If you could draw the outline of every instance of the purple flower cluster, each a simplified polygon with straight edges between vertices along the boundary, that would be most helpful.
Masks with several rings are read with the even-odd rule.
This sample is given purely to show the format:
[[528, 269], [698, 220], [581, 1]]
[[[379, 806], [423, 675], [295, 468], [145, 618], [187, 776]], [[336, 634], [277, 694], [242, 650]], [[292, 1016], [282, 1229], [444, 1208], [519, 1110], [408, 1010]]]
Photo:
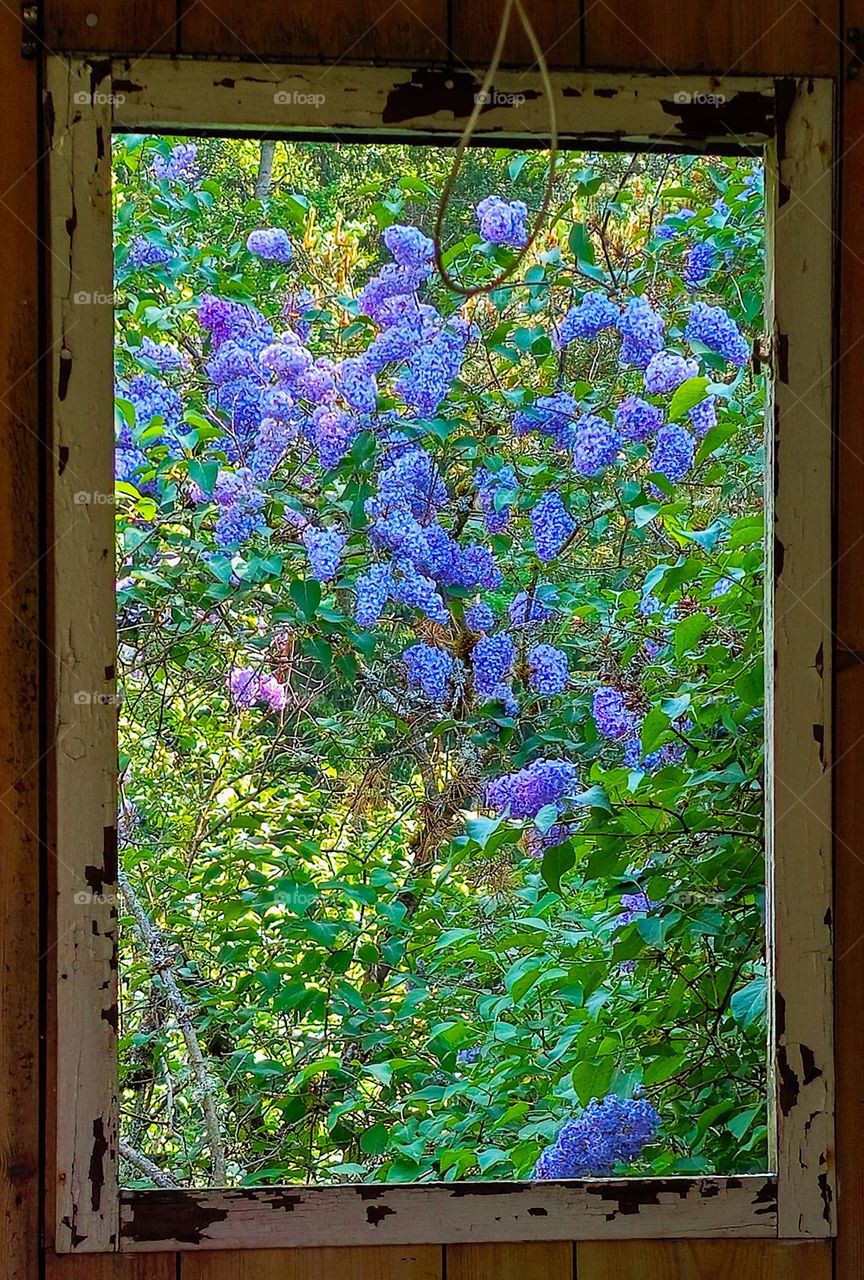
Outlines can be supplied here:
[[473, 681], [476, 693], [481, 697], [493, 697], [500, 686], [505, 683], [515, 660], [516, 652], [512, 639], [505, 631], [494, 635], [482, 635], [472, 650]]
[[510, 501], [518, 495], [518, 484], [513, 466], [506, 465], [494, 472], [490, 472], [484, 467], [479, 469], [474, 478], [474, 482], [484, 515], [484, 521], [487, 532], [491, 534], [501, 533], [507, 526], [510, 516]]
[[623, 339], [619, 356], [620, 364], [646, 369], [652, 357], [663, 349], [665, 321], [651, 306], [648, 300], [642, 294], [630, 298], [623, 311], [618, 318], [617, 327]]
[[654, 450], [649, 464], [652, 470], [664, 475], [670, 483], [677, 483], [691, 470], [695, 453], [695, 439], [681, 424], [670, 423], [660, 429], [657, 433]]
[[362, 413], [373, 413], [377, 406], [377, 389], [374, 375], [370, 372], [362, 359], [348, 357], [337, 367], [335, 375], [337, 388], [350, 407]]
[[254, 533], [266, 530], [262, 514], [264, 496], [257, 487], [253, 473], [247, 468], [239, 468], [233, 472], [220, 471], [214, 487], [214, 495], [219, 508], [215, 532], [215, 543], [222, 548], [245, 543]]
[[172, 344], [161, 344], [156, 342], [145, 334], [134, 354], [139, 359], [143, 359], [155, 365], [163, 372], [168, 372], [187, 367], [189, 362], [187, 356]]
[[546, 562], [553, 560], [574, 531], [576, 526], [569, 514], [560, 495], [555, 490], [548, 490], [541, 497], [530, 512], [536, 553], [540, 559]]
[[409, 686], [420, 689], [434, 703], [443, 704], [446, 700], [450, 679], [453, 672], [453, 659], [449, 653], [426, 644], [416, 644], [403, 651], [403, 661], [406, 668]]
[[138, 268], [164, 265], [171, 261], [173, 256], [171, 250], [166, 247], [148, 239], [144, 236], [138, 236], [131, 243], [128, 256], [128, 261], [131, 266]]
[[616, 428], [623, 437], [634, 442], [644, 442], [652, 432], [660, 428], [663, 422], [663, 414], [661, 409], [636, 396], [629, 396], [617, 406], [614, 416]]
[[685, 338], [691, 345], [700, 344], [724, 358], [730, 363], [739, 367], [745, 365], [750, 358], [750, 348], [735, 322], [722, 307], [696, 302], [691, 310], [685, 330]]
[[578, 422], [575, 432], [573, 443], [573, 461], [575, 470], [580, 474], [589, 477], [598, 476], [607, 467], [615, 461], [621, 446], [621, 438], [613, 427], [604, 419], [595, 415], [587, 415]]
[[552, 395], [539, 397], [532, 406], [515, 414], [513, 420], [513, 428], [517, 435], [525, 435], [534, 430], [539, 430], [550, 437], [558, 447], [566, 449], [572, 447], [576, 420], [579, 414], [579, 407], [575, 399], [566, 392], [561, 391]]
[[402, 267], [411, 268], [424, 267], [434, 260], [434, 243], [417, 228], [412, 226], [393, 224], [383, 231], [383, 241], [397, 264]]
[[193, 183], [198, 178], [197, 147], [194, 143], [178, 143], [171, 150], [167, 157], [158, 151], [154, 153], [152, 161], [152, 172], [157, 181]]
[[527, 207], [522, 201], [516, 200], [509, 203], [494, 195], [490, 195], [477, 204], [475, 210], [481, 236], [488, 242], [499, 245], [508, 245], [519, 248], [523, 247], [527, 242], [528, 236], [526, 225]]
[[272, 675], [260, 673], [251, 668], [233, 667], [229, 673], [227, 682], [230, 698], [234, 705], [241, 709], [248, 709], [262, 701], [271, 711], [282, 711], [287, 704], [287, 692], [284, 686]]
[[692, 407], [689, 412], [690, 422], [697, 437], [702, 437], [717, 424], [716, 397], [709, 396]]
[[287, 233], [282, 228], [261, 228], [252, 231], [247, 238], [246, 244], [248, 251], [263, 260], [284, 263], [290, 262], [293, 256], [293, 249]]
[[500, 776], [487, 783], [486, 800], [489, 807], [498, 812], [516, 818], [534, 817], [543, 808], [549, 805], [557, 805], [575, 790], [577, 782], [577, 769], [571, 762], [563, 759], [538, 759], [516, 772]]
[[489, 605], [482, 601], [478, 601], [466, 608], [465, 613], [465, 621], [467, 626], [472, 632], [481, 633], [490, 631], [495, 623], [495, 616]]
[[143, 428], [155, 418], [161, 418], [166, 428], [172, 430], [179, 426], [182, 417], [183, 407], [181, 398], [177, 391], [167, 386], [156, 377], [148, 373], [142, 373], [134, 376], [129, 382], [127, 390], [128, 398], [135, 407], [136, 421]]
[[534, 691], [543, 695], [553, 695], [563, 692], [567, 685], [569, 676], [567, 655], [562, 651], [548, 644], [539, 644], [532, 647], [527, 656], [529, 671], [529, 683]]
[[595, 724], [600, 735], [611, 740], [618, 740], [632, 736], [638, 725], [638, 717], [628, 708], [624, 694], [621, 690], [611, 686], [599, 686], [593, 695], [592, 713]]
[[437, 333], [415, 350], [408, 364], [395, 381], [394, 386], [407, 405], [419, 415], [426, 417], [433, 416], [450, 389], [450, 385], [459, 372], [464, 358], [467, 335], [451, 327], [442, 327]]
[[532, 1174], [533, 1179], [568, 1179], [611, 1174], [617, 1165], [631, 1163], [640, 1156], [644, 1148], [656, 1138], [661, 1117], [645, 1098], [621, 1099], [612, 1094], [600, 1101], [593, 1099], [578, 1118], [569, 1120], [560, 1129], [553, 1144], [540, 1155]]
[[386, 604], [395, 588], [391, 566], [384, 564], [374, 563], [358, 579], [356, 584], [355, 621], [362, 627], [368, 629], [377, 623]]
[[689, 292], [693, 292], [709, 279], [714, 269], [715, 255], [713, 247], [709, 244], [700, 242], [692, 246], [688, 254], [683, 275], [684, 283]]
[[585, 295], [581, 302], [568, 311], [558, 328], [556, 345], [563, 348], [575, 339], [592, 340], [603, 330], [614, 326], [618, 319], [618, 308], [603, 293], [593, 292]]
[[302, 535], [302, 540], [307, 552], [312, 575], [321, 582], [327, 581], [334, 577], [338, 571], [343, 549], [347, 540], [345, 535], [339, 530], [334, 528], [320, 528], [308, 524]]
[[645, 371], [645, 389], [650, 394], [664, 394], [672, 392], [684, 382], [698, 374], [698, 362], [671, 351], [661, 351], [652, 357]]

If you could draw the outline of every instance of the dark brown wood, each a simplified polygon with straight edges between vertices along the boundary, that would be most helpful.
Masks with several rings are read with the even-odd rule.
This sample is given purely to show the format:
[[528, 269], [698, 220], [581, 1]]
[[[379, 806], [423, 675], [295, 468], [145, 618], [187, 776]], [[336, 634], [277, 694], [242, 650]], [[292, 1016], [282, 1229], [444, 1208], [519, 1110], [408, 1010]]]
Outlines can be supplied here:
[[[217, 1253], [181, 1255], [179, 1280], [442, 1280], [443, 1270], [442, 1249], [432, 1246], [386, 1246], [362, 1248], [330, 1248], [279, 1250], [227, 1251]], [[529, 1276], [519, 1280], [532, 1280]]]
[[[574, 0], [525, 0], [525, 8], [549, 67], [578, 68], [582, 61], [582, 36], [579, 3]], [[498, 34], [502, 11], [502, 0], [459, 0], [453, 7], [452, 41], [455, 66], [471, 65], [487, 65]], [[502, 65], [532, 67], [536, 61], [518, 16], [513, 12], [502, 59]]]
[[726, 0], [722, 3], [694, 2], [671, 3], [667, 0], [588, 0], [586, 7], [584, 49], [586, 66], [675, 71], [712, 71], [721, 75], [753, 73], [834, 75], [840, 54], [840, 7], [836, 0], [743, 0]]
[[89, 52], [170, 53], [176, 51], [177, 29], [177, 0], [44, 0], [43, 40], [46, 52]]
[[573, 1246], [568, 1242], [540, 1243], [447, 1246], [446, 1251], [446, 1280], [573, 1280]]
[[581, 1242], [576, 1246], [576, 1275], [579, 1280], [831, 1280], [831, 1245], [829, 1241], [768, 1241], [754, 1242], [718, 1241], [664, 1241], [615, 1243]]
[[[842, 169], [839, 251], [840, 332], [838, 342], [838, 394], [836, 596], [834, 799], [835, 803], [835, 885], [836, 1023], [837, 1157], [840, 1188], [834, 1280], [859, 1280], [864, 1271], [864, 1093], [861, 1080], [864, 1055], [864, 789], [864, 575], [861, 568], [864, 549], [864, 426], [861, 407], [864, 396], [864, 315], [861, 304], [864, 276], [864, 81], [855, 78], [844, 83], [841, 139]], [[864, 1], [855, 0], [845, 6], [848, 25], [864, 25]]]
[[4, 246], [2, 305], [0, 309], [0, 557], [0, 1254], [5, 1275], [18, 1280], [36, 1280], [39, 1178], [39, 910], [40, 864], [38, 787], [40, 753], [38, 687], [39, 654], [38, 485], [40, 455], [38, 401], [38, 239], [36, 155], [38, 98], [35, 65], [21, 60], [21, 31], [14, 6], [0, 8], [0, 108], [5, 119], [15, 122], [0, 150], [0, 238]]
[[213, 54], [261, 60], [276, 59], [321, 63], [322, 88], [325, 93], [327, 65], [344, 61], [388, 61], [406, 63], [448, 62], [446, 0], [354, 0], [350, 3], [327, 3], [322, 0], [262, 0], [254, 4], [223, 0], [184, 0], [180, 39], [182, 52]]

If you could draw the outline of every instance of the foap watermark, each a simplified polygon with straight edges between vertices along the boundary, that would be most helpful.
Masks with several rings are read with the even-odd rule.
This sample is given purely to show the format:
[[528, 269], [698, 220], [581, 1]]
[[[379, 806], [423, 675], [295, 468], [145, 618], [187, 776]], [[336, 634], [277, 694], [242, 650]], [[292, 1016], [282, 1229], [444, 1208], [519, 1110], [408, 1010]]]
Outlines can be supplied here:
[[113, 307], [118, 304], [118, 296], [114, 293], [104, 293], [96, 291], [78, 290], [73, 295], [73, 303], [77, 305], [108, 305]]
[[108, 492], [76, 491], [73, 500], [75, 505], [114, 505], [116, 501], [116, 495], [112, 492]]
[[74, 103], [80, 105], [122, 105], [126, 99], [124, 94], [97, 92], [90, 93], [86, 91], [79, 91], [74, 94]]
[[74, 705], [101, 705], [120, 706], [123, 701], [123, 694], [119, 692], [109, 693], [98, 691], [79, 690], [74, 692], [72, 700]]
[[691, 105], [719, 106], [725, 103], [727, 99], [724, 94], [714, 93], [694, 92], [679, 90], [674, 93], [673, 98], [676, 105]]
[[74, 893], [73, 897], [76, 904], [81, 905], [107, 905], [114, 906], [118, 903], [116, 895], [109, 893], [99, 893], [88, 890], [79, 890]]
[[499, 106], [508, 107], [522, 107], [526, 101], [526, 94], [500, 91], [494, 88], [489, 90], [477, 92], [474, 96], [475, 104], [493, 107]]
[[273, 100], [276, 105], [311, 106], [318, 109], [326, 102], [326, 96], [322, 93], [314, 93], [306, 91], [295, 90], [291, 91], [277, 91], [274, 95]]

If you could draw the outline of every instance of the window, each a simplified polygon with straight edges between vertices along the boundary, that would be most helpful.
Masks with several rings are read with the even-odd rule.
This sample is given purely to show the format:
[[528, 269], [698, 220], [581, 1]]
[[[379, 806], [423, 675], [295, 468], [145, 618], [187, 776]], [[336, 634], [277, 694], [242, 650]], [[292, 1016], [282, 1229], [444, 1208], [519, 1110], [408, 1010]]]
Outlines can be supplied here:
[[[114, 790], [116, 709], [112, 565], [114, 510], [100, 495], [111, 494], [112, 442], [110, 433], [112, 310], [98, 301], [112, 298], [110, 214], [110, 149], [103, 146], [106, 135], [130, 129], [184, 136], [205, 125], [216, 130], [288, 129], [279, 118], [290, 104], [296, 130], [310, 132], [320, 107], [306, 80], [289, 70], [257, 83], [244, 79], [238, 69], [216, 69], [211, 65], [138, 64], [128, 75], [119, 66], [100, 89], [90, 82], [89, 67], [57, 61], [52, 64], [51, 94], [57, 128], [52, 173], [52, 224], [63, 253], [52, 243], [55, 259], [64, 262], [71, 242], [70, 276], [55, 272], [52, 281], [58, 339], [54, 409], [58, 474], [56, 485], [55, 605], [60, 663], [58, 677], [57, 828], [59, 914], [57, 940], [59, 971], [57, 1017], [58, 1092], [61, 1102], [57, 1127], [58, 1167], [65, 1174], [58, 1212], [59, 1248], [140, 1248], [323, 1243], [337, 1220], [339, 1242], [551, 1238], [623, 1234], [826, 1234], [830, 1229], [830, 1189], [825, 1163], [830, 1137], [830, 1005], [828, 998], [828, 866], [825, 844], [830, 827], [824, 771], [825, 713], [822, 684], [828, 609], [828, 528], [830, 457], [830, 185], [820, 150], [802, 146], [809, 130], [818, 129], [830, 147], [830, 95], [822, 85], [784, 87], [781, 93], [768, 83], [731, 83], [706, 107], [698, 102], [701, 86], [675, 86], [675, 101], [663, 82], [637, 78], [613, 87], [581, 77], [578, 87], [559, 77], [560, 115], [569, 145], [581, 146], [633, 140], [682, 157], [700, 150], [720, 152], [763, 149], [769, 178], [766, 210], [769, 244], [768, 298], [776, 339], [769, 357], [776, 424], [768, 463], [777, 490], [768, 506], [774, 520], [776, 588], [768, 607], [774, 676], [769, 683], [768, 739], [773, 749], [773, 767], [768, 768], [770, 835], [768, 923], [775, 941], [768, 979], [776, 991], [777, 1025], [772, 1028], [772, 1068], [778, 1094], [763, 1171], [746, 1162], [739, 1168], [680, 1168], [652, 1179], [642, 1167], [635, 1178], [622, 1178], [620, 1168], [578, 1181], [496, 1184], [495, 1155], [488, 1164], [487, 1182], [426, 1182], [428, 1164], [414, 1182], [411, 1169], [396, 1169], [390, 1182], [303, 1186], [309, 1176], [328, 1181], [312, 1163], [286, 1186], [245, 1186], [188, 1191], [171, 1187], [117, 1192], [116, 1133], [116, 1023], [112, 973], [115, 959], [114, 900]], [[402, 141], [414, 128], [425, 142], [439, 130], [446, 135], [438, 116], [402, 119], [422, 82], [387, 86], [390, 73], [351, 71], [327, 89], [326, 119], [338, 123], [344, 137], [361, 139], [389, 123]], [[634, 747], [630, 781], [620, 768], [622, 787], [637, 785], [646, 753], [687, 732], [684, 703], [643, 724], [612, 656], [606, 681], [590, 681], [602, 698], [593, 718], [603, 734], [603, 697], [633, 732], [606, 731], [607, 738], [642, 736]], [[638, 868], [625, 858], [611, 879], [619, 895], [631, 887], [635, 896], [623, 905], [634, 911], [642, 927], [608, 913], [608, 931], [621, 933], [617, 956], [626, 966], [628, 936], [636, 955], [651, 927], [650, 883], [663, 885], [663, 872], [653, 860], [642, 860]], [[523, 814], [514, 813], [511, 780], [492, 785], [509, 792], [491, 820], [477, 811], [465, 831], [479, 855], [489, 840], [519, 834], [507, 817], [525, 817], [535, 822], [521, 838], [540, 842], [557, 817], [548, 803]], [[313, 539], [305, 539], [312, 570], [302, 579], [294, 577], [293, 608], [310, 622], [324, 599], [319, 584], [331, 576]], [[233, 661], [227, 689], [242, 712], [249, 709], [246, 684], [270, 679], [281, 703], [285, 697], [284, 672], [255, 667], [247, 658]], [[429, 1039], [440, 1038], [436, 1051], [449, 1062], [461, 1048], [465, 1077], [476, 1044], [463, 1041], [470, 1030], [463, 1017], [429, 1025]], [[133, 884], [126, 895], [144, 951], [169, 975], [177, 962], [154, 932]], [[572, 842], [551, 843], [532, 879], [551, 899], [573, 861]], [[751, 943], [740, 959], [749, 981], [736, 988], [736, 1023], [746, 1028], [750, 1008], [758, 1009], [764, 988], [754, 961], [759, 948]], [[674, 625], [679, 659], [700, 641], [711, 618], [687, 602]], [[530, 989], [537, 980], [538, 956], [526, 948], [522, 957], [507, 966], [502, 976], [506, 994]], [[503, 114], [500, 130], [543, 130], [536, 106], [527, 107], [516, 122], [511, 112], [519, 96], [515, 87], [490, 114]], [[672, 416], [680, 419], [705, 398], [707, 385], [696, 381], [697, 370], [681, 362], [681, 396]], [[577, 1103], [608, 1088], [615, 1070], [614, 1050], [592, 1067], [596, 1073], [574, 1092]], [[745, 487], [730, 500], [739, 521], [737, 541], [746, 546], [747, 520], [755, 514], [753, 493]], [[579, 790], [568, 777], [567, 791], [594, 815], [609, 802], [602, 788]], [[710, 554], [713, 546], [710, 525], [701, 520], [683, 528], [678, 547], [689, 540]], [[673, 600], [661, 574], [644, 583], [641, 595], [646, 616], [651, 617], [655, 585], [668, 610]], [[572, 619], [577, 609], [559, 599], [567, 584], [558, 579], [539, 603]], [[592, 268], [590, 234], [575, 230], [570, 247], [590, 278]], [[414, 681], [422, 690], [428, 658], [450, 651], [429, 632]], [[519, 500], [516, 483], [504, 489], [501, 503], [481, 492], [493, 519]], [[531, 418], [543, 406], [534, 386], [526, 397], [511, 397], [510, 408]], [[749, 699], [758, 709], [761, 681], [752, 675], [751, 664], [732, 669], [732, 680], [753, 684]], [[657, 461], [646, 494], [660, 508], [669, 500]], [[127, 442], [134, 450], [142, 441], [133, 403], [143, 387], [139, 382], [122, 401], [133, 411], [126, 424], [139, 432]], [[200, 460], [192, 474], [203, 504], [215, 479]], [[139, 722], [128, 743], [139, 743], [154, 709], [139, 695]], [[134, 377], [135, 341], [120, 349], [123, 378]], [[507, 562], [513, 594], [538, 587]], [[680, 1061], [673, 1054], [657, 1053], [655, 1084]], [[506, 734], [512, 717], [494, 696], [491, 715]], [[774, 105], [782, 116], [783, 149], [778, 160], [773, 139]], [[575, 651], [566, 645], [543, 652], [553, 663], [571, 662]], [[218, 404], [208, 423], [236, 425], [229, 406]], [[189, 91], [182, 100], [195, 103], [194, 115], [176, 106], [176, 88], [180, 77]], [[520, 165], [530, 162], [524, 142], [504, 134]], [[142, 229], [140, 257], [159, 250], [158, 240]], [[327, 1061], [326, 1055], [299, 1064], [311, 1080]], [[639, 506], [637, 520], [648, 526], [657, 514], [649, 500]], [[389, 1085], [380, 1072], [394, 1070], [387, 1059], [369, 1073], [376, 1085]], [[314, 876], [293, 880], [295, 895], [311, 892]], [[536, 548], [555, 520], [537, 521], [534, 526]], [[326, 661], [313, 649], [307, 655], [323, 669], [338, 656], [331, 648]], [[454, 1146], [452, 1162], [441, 1173], [459, 1174], [460, 1148]], [[397, 948], [392, 944], [389, 953], [373, 956], [374, 963], [392, 965]], [[525, 645], [525, 685], [531, 686], [531, 646]], [[804, 271], [814, 284], [806, 299], [799, 286]], [[525, 322], [517, 342], [538, 341]], [[508, 1179], [527, 1173], [511, 1162], [506, 1165]], [[282, 1167], [273, 1176], [261, 1175], [260, 1183], [281, 1182]], [[266, 1058], [247, 1051], [245, 1061], [267, 1065]], [[730, 579], [734, 592], [743, 571], [737, 563]], [[497, 611], [514, 601], [490, 596]], [[133, 467], [129, 477], [146, 482], [149, 476]], [[282, 493], [283, 507], [297, 510], [296, 501]], [[557, 545], [539, 558], [547, 564], [560, 549]], [[625, 597], [622, 606], [635, 608], [641, 596]], [[463, 807], [469, 809], [477, 788], [467, 790]], [[258, 564], [257, 581], [264, 582], [270, 571]], [[131, 703], [122, 720], [125, 726], [136, 713]], [[512, 778], [502, 767], [500, 733], [498, 775]], [[158, 423], [149, 429], [153, 440], [165, 426]], [[229, 561], [224, 583], [230, 591], [232, 566]], [[140, 503], [133, 487], [126, 496], [130, 503]], [[468, 593], [460, 608], [479, 603]], [[73, 1063], [87, 1061], [87, 1070], [76, 1073]], [[348, 1164], [348, 1178], [365, 1172]], [[228, 543], [234, 552], [238, 544], [234, 529]], [[67, 1116], [73, 1105], [77, 1119], [71, 1127]], [[90, 852], [99, 833], [99, 858]], [[741, 781], [729, 773], [730, 792]], [[384, 1115], [378, 1125], [386, 1133], [389, 1119]], [[182, 1030], [183, 1010], [173, 1009]], [[541, 484], [533, 502], [549, 491]], [[127, 825], [134, 812], [120, 810]], [[305, 917], [304, 902], [292, 917]], [[723, 583], [722, 563], [714, 576]], [[446, 443], [446, 422], [438, 434]], [[334, 725], [344, 737], [345, 722]], [[447, 940], [455, 948], [459, 933]], [[562, 981], [574, 979], [564, 968]], [[751, 1121], [761, 1108], [757, 1098]], [[449, 680], [459, 668], [448, 667]], [[330, 959], [341, 954], [331, 946]], [[387, 92], [386, 107], [377, 106]], [[224, 691], [226, 671], [218, 683]], [[684, 167], [684, 158], [669, 161]], [[135, 604], [134, 587], [127, 603]]]

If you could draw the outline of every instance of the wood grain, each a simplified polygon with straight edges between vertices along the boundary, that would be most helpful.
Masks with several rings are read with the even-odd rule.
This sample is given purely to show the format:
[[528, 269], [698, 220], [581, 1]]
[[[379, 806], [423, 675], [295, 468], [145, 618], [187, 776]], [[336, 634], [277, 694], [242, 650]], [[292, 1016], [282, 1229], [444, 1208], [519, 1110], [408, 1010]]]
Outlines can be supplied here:
[[[582, 25], [580, 19], [580, 6], [572, 0], [525, 0], [525, 9], [549, 65], [561, 68], [579, 68], [582, 64]], [[453, 6], [452, 43], [456, 65], [484, 66], [488, 62], [498, 34], [502, 8], [501, 0], [462, 0]], [[514, 11], [510, 24], [502, 58], [502, 65], [533, 67], [535, 60], [528, 39]]]
[[321, 62], [362, 61], [432, 62], [443, 63], [448, 61], [446, 0], [354, 0], [345, 4], [324, 3], [320, 0], [261, 0], [253, 5], [230, 0], [184, 0], [180, 31], [180, 49], [185, 54], [206, 53], [264, 60], [271, 58]]
[[577, 1245], [576, 1274], [579, 1280], [831, 1280], [831, 1246], [829, 1241], [805, 1242], [789, 1241], [740, 1242], [735, 1241], [650, 1241], [621, 1244], [600, 1242], [582, 1242]]
[[683, 71], [707, 70], [721, 74], [766, 73], [835, 74], [841, 54], [838, 0], [730, 0], [721, 3], [671, 3], [667, 0], [586, 0], [585, 12], [584, 53], [586, 66]]
[[441, 1280], [443, 1269], [442, 1249], [428, 1246], [406, 1247], [386, 1247], [338, 1248], [328, 1247], [313, 1249], [233, 1251], [206, 1254], [182, 1254], [179, 1280]]
[[174, 1253], [151, 1254], [144, 1257], [125, 1257], [115, 1254], [89, 1255], [56, 1255], [50, 1250], [45, 1257], [45, 1280], [177, 1280], [177, 1257]]
[[48, 52], [74, 51], [79, 52], [104, 51], [139, 53], [169, 53], [175, 51], [177, 36], [177, 0], [47, 0], [44, 4], [43, 40]]
[[573, 1280], [573, 1245], [568, 1242], [538, 1243], [447, 1246], [446, 1251], [446, 1280]]
[[20, 29], [13, 8], [0, 10], [0, 107], [6, 120], [15, 121], [0, 152], [0, 236], [5, 247], [0, 325], [0, 594], [0, 1273], [18, 1280], [35, 1280], [37, 1269], [39, 1170], [39, 865], [39, 627], [38, 527], [40, 454], [38, 400], [38, 242], [36, 149], [38, 100], [35, 66], [20, 57]]

